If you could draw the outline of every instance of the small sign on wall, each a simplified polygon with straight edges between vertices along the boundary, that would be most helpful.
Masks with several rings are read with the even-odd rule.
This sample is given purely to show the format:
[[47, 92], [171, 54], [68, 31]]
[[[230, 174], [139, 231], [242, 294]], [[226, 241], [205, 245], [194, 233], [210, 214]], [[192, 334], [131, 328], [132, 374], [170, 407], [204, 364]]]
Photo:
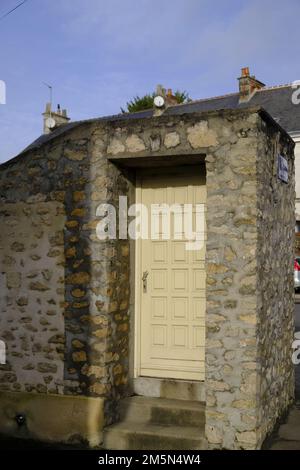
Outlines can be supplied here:
[[286, 183], [288, 182], [288, 162], [286, 158], [279, 154], [278, 157], [278, 178], [282, 181]]

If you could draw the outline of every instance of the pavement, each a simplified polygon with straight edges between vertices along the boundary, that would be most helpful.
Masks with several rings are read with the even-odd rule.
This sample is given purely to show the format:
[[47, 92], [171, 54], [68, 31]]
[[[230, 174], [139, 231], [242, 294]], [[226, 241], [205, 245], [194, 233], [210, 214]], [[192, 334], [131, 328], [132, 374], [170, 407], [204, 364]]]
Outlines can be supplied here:
[[[295, 377], [296, 381], [295, 388], [296, 401], [298, 402], [300, 407], [300, 364], [297, 366], [295, 366]], [[296, 303], [295, 306], [295, 332], [299, 332], [300, 330], [300, 304]]]
[[[287, 417], [278, 428], [270, 441], [270, 445], [267, 447], [271, 450], [300, 450], [300, 364], [295, 367], [295, 394], [296, 400], [295, 404], [291, 409]], [[300, 331], [300, 295], [297, 295], [295, 301], [295, 332]]]
[[295, 296], [295, 304], [300, 303], [300, 293], [296, 293]]

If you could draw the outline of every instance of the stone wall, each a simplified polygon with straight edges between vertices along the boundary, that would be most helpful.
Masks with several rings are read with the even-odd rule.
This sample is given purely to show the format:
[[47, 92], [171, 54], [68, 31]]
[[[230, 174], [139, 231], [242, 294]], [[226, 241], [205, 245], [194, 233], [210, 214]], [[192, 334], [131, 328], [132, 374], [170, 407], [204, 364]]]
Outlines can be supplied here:
[[[207, 157], [207, 327], [206, 352], [206, 434], [211, 448], [245, 449], [259, 448], [278, 417], [282, 415], [292, 401], [294, 384], [290, 357], [293, 323], [293, 288], [292, 273], [294, 208], [293, 143], [270, 119], [253, 114], [245, 120], [234, 123], [227, 143]], [[289, 160], [290, 176], [288, 185], [277, 181], [277, 154], [280, 150]]]
[[207, 284], [206, 341], [206, 434], [211, 448], [234, 448], [239, 446], [237, 439], [238, 433], [252, 431], [256, 426], [256, 325], [256, 295], [254, 286], [257, 267], [256, 253], [257, 233], [256, 224], [257, 204], [256, 189], [257, 129], [258, 115], [252, 114], [243, 122], [237, 121], [231, 130], [230, 141], [217, 149], [215, 153], [207, 156]]
[[118, 206], [118, 194], [127, 194], [130, 181], [101, 153], [102, 145], [99, 135], [103, 135], [103, 125], [98, 131], [85, 124], [39, 148], [30, 150], [7, 164], [2, 165], [0, 170], [1, 222], [2, 231], [0, 237], [1, 297], [0, 338], [5, 341], [7, 348], [7, 364], [0, 367], [0, 390], [34, 391], [40, 393], [54, 393], [108, 398], [107, 403], [107, 421], [115, 419], [114, 401], [127, 394], [129, 343], [128, 329], [129, 285], [129, 242], [101, 241], [96, 237], [96, 226], [100, 219], [96, 214], [99, 204], [111, 202]]
[[106, 398], [105, 407], [105, 414], [106, 424], [115, 421], [117, 417], [115, 402], [128, 394], [129, 360], [129, 299], [130, 293], [129, 240], [99, 240], [95, 229], [102, 218], [98, 211], [102, 204], [112, 204], [116, 209], [116, 214], [118, 218], [119, 195], [127, 195], [132, 184], [126, 174], [108, 161], [104, 152], [107, 145], [108, 133], [107, 126], [101, 124], [91, 127], [91, 167], [89, 181], [89, 194], [86, 205], [89, 211], [89, 221], [81, 227], [78, 236], [84, 233], [88, 241], [88, 252], [90, 260], [89, 272], [89, 281], [82, 286], [86, 293], [89, 305], [89, 312], [88, 316], [79, 312], [74, 320], [74, 324], [87, 325], [87, 330], [84, 337], [81, 333], [76, 331], [67, 333], [73, 338], [69, 342], [69, 353], [74, 357], [74, 346], [76, 341], [83, 341], [83, 360], [79, 362], [80, 370], [74, 362], [72, 373], [68, 378], [76, 377], [82, 384], [83, 380], [87, 385], [84, 393], [94, 396], [102, 396]]
[[64, 224], [64, 214], [62, 203], [52, 202], [12, 203], [0, 204], [0, 293], [0, 337], [6, 342], [7, 354], [7, 364], [0, 367], [0, 390], [31, 391], [61, 393], [63, 382], [64, 325], [63, 318], [64, 288], [64, 256], [62, 231]]
[[[65, 358], [66, 334], [68, 326], [66, 322], [69, 297], [68, 282], [68, 264], [70, 257], [69, 243], [72, 236], [75, 245], [74, 225], [68, 221], [72, 214], [74, 219], [82, 214], [68, 213], [70, 199], [76, 199], [88, 182], [86, 175], [90, 167], [84, 165], [79, 154], [87, 156], [87, 128], [83, 127], [64, 138], [57, 139], [44, 146], [32, 150], [1, 166], [0, 173], [1, 223], [0, 245], [1, 281], [1, 295], [0, 338], [5, 340], [7, 348], [7, 364], [0, 367], [0, 390], [24, 390], [42, 393], [73, 393], [74, 386], [78, 394], [79, 384], [68, 380]], [[73, 310], [80, 307], [77, 303]]]
[[[206, 433], [210, 448], [257, 448], [274, 423], [273, 414], [281, 414], [289, 402], [292, 378], [287, 364], [285, 382], [280, 377], [288, 351], [291, 331], [291, 279], [288, 272], [291, 239], [288, 226], [279, 233], [287, 236], [276, 248], [283, 261], [276, 264], [276, 285], [266, 281], [264, 254], [270, 245], [271, 219], [281, 213], [287, 223], [291, 223], [292, 177], [286, 186], [278, 186], [269, 175], [269, 163], [275, 155], [275, 141], [281, 138], [282, 152], [286, 154], [292, 166], [292, 143], [265, 114], [255, 108], [250, 109], [177, 116], [164, 115], [153, 119], [97, 120], [82, 124], [29, 151], [0, 168], [1, 217], [5, 228], [1, 239], [1, 285], [6, 293], [1, 300], [0, 340], [5, 334], [8, 347], [8, 364], [0, 369], [0, 390], [31, 390], [41, 392], [100, 397], [105, 401], [104, 423], [111, 423], [117, 419], [115, 402], [130, 393], [130, 345], [134, 340], [134, 332], [129, 329], [133, 323], [134, 307], [129, 305], [133, 278], [130, 268], [133, 244], [126, 239], [100, 241], [95, 232], [100, 219], [99, 205], [109, 203], [118, 208], [119, 196], [129, 196], [129, 205], [134, 191], [136, 166], [198, 164], [206, 157], [207, 179], [207, 248]], [[260, 324], [272, 329], [283, 352], [274, 354], [279, 362], [277, 369], [273, 365], [272, 339], [259, 329]], [[269, 400], [265, 387], [274, 379], [273, 392], [284, 396], [283, 400]], [[266, 319], [271, 296], [273, 296], [271, 318]], [[281, 198], [280, 207], [275, 205], [276, 190]], [[26, 220], [26, 244], [22, 235], [25, 216]], [[269, 178], [275, 185], [263, 192]], [[287, 332], [280, 337], [280, 323]], [[25, 335], [28, 340], [25, 351], [22, 340]], [[262, 405], [271, 402], [262, 414]], [[3, 234], [15, 232], [14, 238]], [[268, 222], [261, 225], [260, 216]], [[279, 279], [280, 269], [285, 275]], [[260, 379], [268, 376], [267, 383]]]
[[[100, 218], [97, 214], [97, 209], [101, 203], [113, 203], [117, 208], [119, 195], [131, 195], [134, 191], [135, 171], [122, 169], [108, 159], [139, 159], [150, 160], [160, 158], [169, 164], [177, 164], [177, 157], [190, 159], [227, 140], [227, 132], [219, 113], [210, 113], [209, 117], [191, 116], [164, 116], [154, 119], [122, 121], [105, 121], [101, 120], [79, 125], [65, 134], [59, 135], [45, 144], [28, 151], [16, 159], [1, 167], [0, 192], [4, 206], [20, 203], [33, 205], [38, 211], [38, 203], [59, 203], [64, 217], [64, 222], [53, 241], [53, 250], [64, 251], [59, 270], [64, 270], [61, 289], [58, 293], [56, 315], [61, 321], [56, 336], [60, 374], [60, 392], [105, 397], [107, 404], [107, 421], [114, 420], [115, 401], [128, 394], [130, 323], [129, 301], [131, 288], [129, 266], [130, 259], [129, 240], [100, 241], [96, 235], [96, 228]], [[37, 312], [29, 306], [23, 306], [23, 314], [35, 324]], [[44, 330], [39, 334], [42, 348], [48, 347], [48, 336]], [[40, 273], [47, 268], [46, 254], [39, 264]], [[4, 375], [3, 388], [8, 387], [9, 376]], [[47, 315], [47, 310], [43, 304], [42, 315]], [[30, 257], [27, 247], [24, 256]], [[44, 250], [40, 239], [39, 250]], [[36, 353], [32, 351], [34, 365]], [[17, 225], [22, 225], [22, 221], [18, 218]], [[49, 231], [54, 232], [50, 222]], [[3, 254], [7, 247], [4, 241]], [[43, 383], [43, 374], [38, 383]], [[46, 391], [40, 386], [38, 391]]]
[[[95, 254], [90, 246], [95, 230], [90, 224], [90, 202], [93, 198], [91, 179], [90, 128], [88, 123], [25, 153], [0, 167], [1, 228], [0, 243], [1, 280], [0, 321], [0, 338], [6, 342], [7, 364], [0, 367], [0, 388], [3, 392], [0, 402], [0, 432], [20, 434], [13, 417], [18, 413], [28, 409], [31, 419], [21, 436], [55, 440], [59, 434], [62, 440], [87, 440], [95, 446], [95, 437], [87, 437], [87, 431], [93, 430], [97, 436], [97, 446], [101, 442], [104, 419], [99, 419], [97, 427], [89, 413], [81, 413], [80, 408], [103, 410], [104, 399], [89, 399], [85, 404], [73, 399], [71, 395], [77, 395], [97, 397], [105, 395], [106, 385], [97, 385], [102, 381], [107, 382], [99, 356], [106, 352], [106, 330], [102, 329], [101, 296], [97, 291], [91, 301], [93, 286], [92, 276], [105, 281], [105, 246]], [[63, 401], [66, 410], [66, 420], [60, 433], [52, 418], [54, 411], [53, 404], [58, 403], [54, 395], [69, 397]], [[43, 411], [43, 427], [39, 427], [40, 405], [46, 407]], [[19, 401], [11, 397], [12, 390], [17, 390], [20, 395]], [[47, 400], [39, 399], [33, 392], [49, 396]], [[15, 404], [6, 413], [7, 402]], [[99, 258], [101, 266], [91, 269]], [[74, 418], [77, 414], [78, 419], [74, 425]]]
[[[294, 332], [294, 288], [293, 284], [294, 248], [294, 236], [295, 218], [294, 211], [295, 189], [295, 170], [291, 143], [282, 136], [262, 122], [258, 148], [257, 170], [258, 180], [257, 190], [258, 212], [257, 229], [258, 233], [257, 260], [258, 269], [256, 286], [257, 300], [257, 330], [259, 375], [257, 381], [257, 388], [259, 399], [259, 408], [258, 415], [260, 426], [261, 439], [271, 432], [276, 422], [286, 411], [294, 394], [294, 368], [291, 358], [291, 343]], [[278, 164], [277, 157], [279, 153], [288, 159], [289, 171], [289, 180], [288, 185], [278, 179]]]
[[296, 214], [296, 220], [300, 222], [300, 137], [297, 135], [293, 135], [294, 134], [291, 135], [296, 144], [295, 147], [295, 180], [296, 200], [296, 208], [295, 206]]

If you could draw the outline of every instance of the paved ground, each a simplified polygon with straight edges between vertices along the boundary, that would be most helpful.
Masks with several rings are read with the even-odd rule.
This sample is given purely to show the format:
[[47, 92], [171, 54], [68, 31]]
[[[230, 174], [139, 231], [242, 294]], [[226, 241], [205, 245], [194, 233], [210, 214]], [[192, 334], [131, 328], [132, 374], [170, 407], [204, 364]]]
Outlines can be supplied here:
[[0, 436], [0, 451], [7, 450], [9, 451], [14, 450], [24, 450], [29, 451], [36, 450], [41, 451], [45, 450], [45, 451], [68, 450], [86, 450], [88, 449], [76, 446], [57, 444], [52, 444], [42, 443], [37, 441], [31, 440], [26, 440], [14, 438], [9, 438], [4, 436]]
[[[270, 448], [272, 450], [300, 450], [300, 365], [295, 366], [296, 383], [296, 403], [292, 410], [290, 411], [289, 415], [279, 428], [272, 441]], [[300, 296], [298, 295], [296, 300], [295, 307], [295, 331], [300, 331]]]
[[[295, 367], [296, 379], [296, 398], [300, 405], [300, 365], [299, 365]], [[295, 331], [300, 331], [300, 303], [298, 304], [299, 303], [295, 304]]]
[[296, 293], [295, 296], [295, 303], [297, 303], [295, 304], [300, 303], [300, 293]]

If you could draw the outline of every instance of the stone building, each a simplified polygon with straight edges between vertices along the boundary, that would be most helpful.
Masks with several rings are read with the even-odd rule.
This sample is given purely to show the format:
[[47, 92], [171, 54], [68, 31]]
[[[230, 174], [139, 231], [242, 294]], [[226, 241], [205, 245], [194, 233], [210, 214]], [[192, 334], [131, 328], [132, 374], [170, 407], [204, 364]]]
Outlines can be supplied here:
[[[196, 102], [192, 113], [185, 105], [168, 107], [160, 117], [146, 112], [64, 124], [38, 139], [18, 156], [0, 167], [1, 228], [0, 239], [0, 339], [6, 343], [7, 362], [0, 367], [0, 433], [56, 441], [81, 442], [113, 449], [200, 449], [205, 448], [258, 449], [293, 401], [294, 383], [291, 349], [293, 332], [294, 158], [294, 141], [263, 108], [244, 106], [240, 109], [198, 111]], [[126, 196], [128, 205], [141, 202], [147, 207], [153, 203], [199, 204], [204, 207], [206, 222], [200, 249], [188, 251], [177, 238], [132, 240], [118, 227], [116, 238], [101, 239], [97, 230], [103, 217], [102, 204], [111, 204], [121, 216], [120, 196]], [[279, 154], [288, 164], [287, 182], [278, 177]]]

